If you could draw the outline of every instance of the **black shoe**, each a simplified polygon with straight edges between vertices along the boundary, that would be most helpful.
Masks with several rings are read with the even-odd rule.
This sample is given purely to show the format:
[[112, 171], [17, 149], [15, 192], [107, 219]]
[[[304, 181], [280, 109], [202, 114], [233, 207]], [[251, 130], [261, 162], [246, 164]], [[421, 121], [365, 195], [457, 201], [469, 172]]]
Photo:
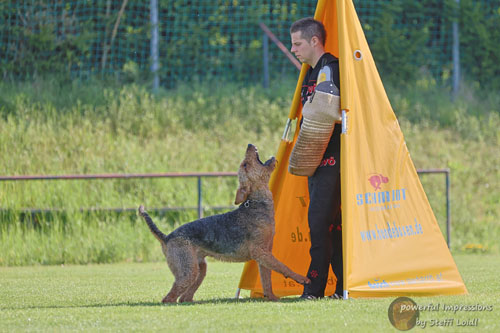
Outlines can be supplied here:
[[338, 300], [342, 300], [344, 299], [343, 296], [340, 295], [336, 293], [335, 293], [332, 295], [327, 297], [330, 299]]
[[315, 300], [319, 299], [319, 297], [309, 294], [302, 294], [300, 297], [301, 300]]

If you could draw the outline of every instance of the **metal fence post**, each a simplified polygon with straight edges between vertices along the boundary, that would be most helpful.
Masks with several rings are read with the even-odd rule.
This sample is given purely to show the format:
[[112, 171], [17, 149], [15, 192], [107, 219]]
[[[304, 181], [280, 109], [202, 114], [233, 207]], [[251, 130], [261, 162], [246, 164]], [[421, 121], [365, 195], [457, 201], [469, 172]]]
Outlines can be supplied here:
[[419, 174], [427, 174], [438, 173], [445, 174], [446, 185], [446, 241], [448, 248], [450, 248], [451, 236], [451, 217], [450, 194], [450, 169], [418, 169], [417, 172]]
[[202, 218], [203, 216], [202, 197], [202, 181], [200, 176], [197, 177], [198, 181], [198, 219]]
[[450, 247], [450, 236], [451, 230], [450, 232], [451, 226], [451, 217], [450, 210], [451, 212], [450, 201], [450, 172], [448, 169], [445, 175], [446, 175], [446, 200], [447, 218], [446, 223], [447, 243], [449, 249]]
[[[454, 21], [452, 24], [453, 43], [452, 50], [453, 65], [452, 88], [452, 98], [455, 99], [458, 95], [459, 90], [460, 86], [460, 57], [459, 34], [459, 30], [458, 21]], [[460, 11], [460, 0], [456, 0], [457, 4], [457, 11]], [[457, 14], [457, 20], [459, 19]]]
[[158, 39], [158, 0], [150, 0], [150, 10], [151, 32], [150, 50], [151, 54], [151, 72], [153, 75], [153, 92], [157, 93], [159, 86], [159, 78], [158, 74], [159, 64]]

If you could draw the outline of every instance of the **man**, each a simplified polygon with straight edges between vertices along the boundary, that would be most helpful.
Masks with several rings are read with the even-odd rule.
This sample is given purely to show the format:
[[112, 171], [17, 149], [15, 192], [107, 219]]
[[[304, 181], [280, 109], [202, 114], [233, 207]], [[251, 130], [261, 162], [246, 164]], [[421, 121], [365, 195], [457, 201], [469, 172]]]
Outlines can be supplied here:
[[[305, 286], [301, 299], [315, 299], [324, 297], [324, 291], [326, 286], [330, 263], [337, 278], [336, 292], [329, 298], [342, 299], [343, 289], [342, 242], [340, 203], [340, 142], [341, 124], [336, 124], [322, 161], [313, 175], [308, 178], [308, 185], [310, 200], [308, 218], [311, 240], [310, 256], [311, 260], [307, 276], [312, 282]], [[324, 50], [326, 32], [322, 23], [311, 18], [304, 18], [293, 23], [290, 30], [292, 45], [291, 52], [303, 63], [311, 65], [302, 84], [301, 100], [303, 105], [313, 93], [317, 84], [326, 80], [332, 80], [340, 90], [338, 59]]]

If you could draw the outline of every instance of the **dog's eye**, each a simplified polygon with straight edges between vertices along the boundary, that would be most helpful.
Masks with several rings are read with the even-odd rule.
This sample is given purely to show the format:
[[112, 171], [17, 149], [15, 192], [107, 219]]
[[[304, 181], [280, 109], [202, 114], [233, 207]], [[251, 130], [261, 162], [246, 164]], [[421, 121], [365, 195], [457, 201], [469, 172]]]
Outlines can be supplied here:
[[243, 166], [246, 170], [247, 165], [246, 161], [243, 165]]

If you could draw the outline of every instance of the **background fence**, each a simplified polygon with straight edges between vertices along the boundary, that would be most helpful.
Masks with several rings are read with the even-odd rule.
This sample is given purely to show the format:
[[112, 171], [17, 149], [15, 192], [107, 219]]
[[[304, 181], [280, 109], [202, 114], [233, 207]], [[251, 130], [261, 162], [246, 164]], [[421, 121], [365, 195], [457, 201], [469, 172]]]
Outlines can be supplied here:
[[[197, 178], [197, 207], [164, 207], [152, 209], [148, 207], [148, 210], [164, 211], [175, 210], [197, 209], [198, 214], [198, 218], [202, 218], [205, 209], [209, 208], [216, 211], [225, 210], [229, 210], [235, 206], [220, 206], [204, 207], [203, 200], [203, 193], [202, 178], [209, 177], [237, 177], [237, 172], [206, 172], [204, 173], [165, 173], [143, 174], [98, 174], [76, 175], [38, 175], [16, 176], [0, 176], [0, 182], [12, 181], [57, 180], [82, 180], [105, 179], [164, 178]], [[446, 228], [446, 238], [448, 247], [450, 247], [451, 211], [450, 210], [450, 169], [417, 169], [418, 175], [435, 174], [445, 174], [445, 180]], [[26, 208], [22, 211], [29, 214], [32, 217], [37, 214], [64, 210], [59, 208], [44, 209], [36, 208]], [[98, 208], [86, 209], [89, 211], [108, 211], [123, 212], [123, 211], [136, 212], [137, 208]], [[82, 212], [86, 208], [81, 208]]]
[[[262, 21], [288, 47], [290, 43], [289, 26], [296, 19], [314, 14], [316, 0], [300, 1], [268, 0], [49, 0], [0, 0], [0, 73], [5, 78], [24, 78], [51, 73], [56, 73], [74, 78], [84, 78], [98, 74], [112, 74], [123, 80], [150, 80], [151, 3], [157, 3], [160, 83], [167, 88], [195, 80], [207, 80], [249, 82], [260, 82], [262, 73], [262, 32], [257, 24]], [[493, 51], [500, 40], [500, 33], [496, 32], [500, 19], [498, 0], [461, 1], [461, 10], [457, 8], [457, 0], [354, 0], [356, 8], [379, 68], [384, 78], [396, 84], [406, 81], [422, 68], [438, 79], [448, 82], [452, 68], [452, 22], [459, 19], [461, 35], [465, 42], [483, 43], [479, 48], [462, 50], [465, 70], [481, 81], [500, 73], [500, 61]], [[277, 79], [296, 74], [296, 70], [276, 47], [270, 46], [271, 76]], [[489, 70], [481, 69], [489, 58]]]

